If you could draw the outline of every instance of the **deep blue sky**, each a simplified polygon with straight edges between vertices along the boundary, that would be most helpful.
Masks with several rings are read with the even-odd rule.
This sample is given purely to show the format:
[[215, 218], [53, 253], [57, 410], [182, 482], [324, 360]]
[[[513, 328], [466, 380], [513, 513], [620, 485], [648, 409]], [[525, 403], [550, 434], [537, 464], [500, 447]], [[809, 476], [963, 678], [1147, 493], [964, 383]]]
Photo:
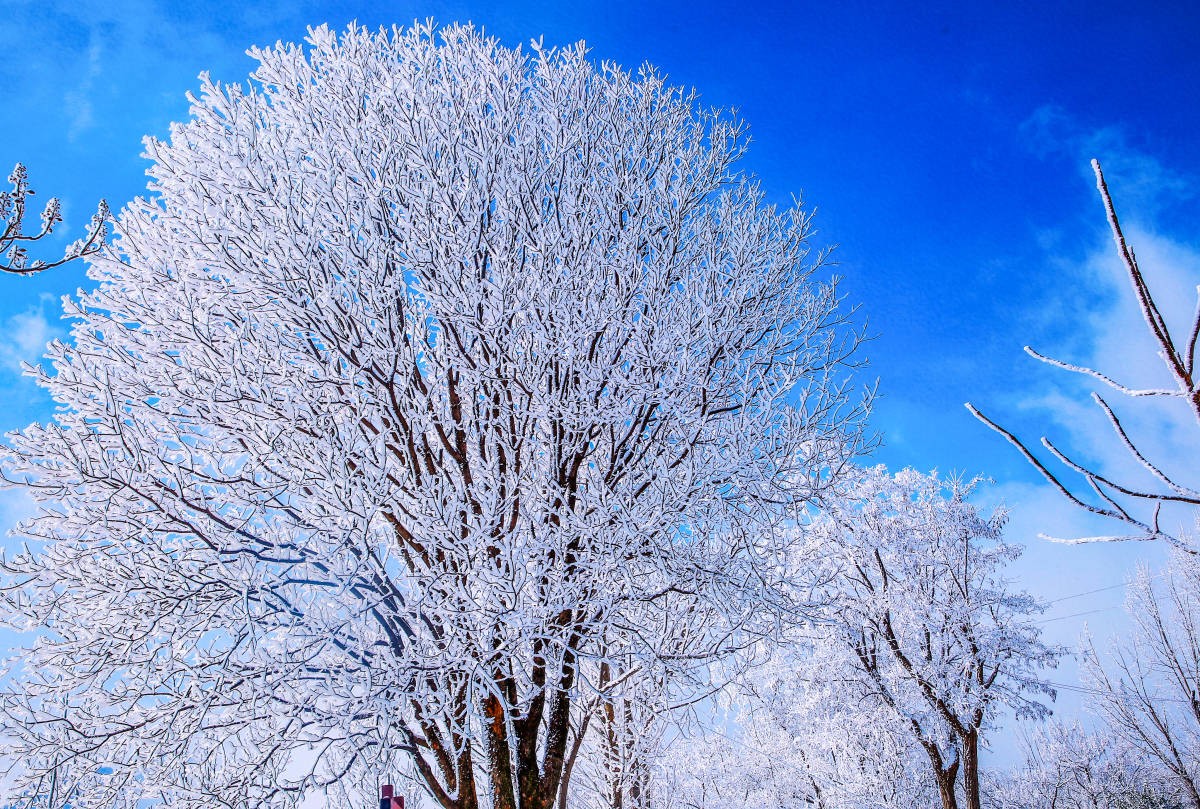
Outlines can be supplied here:
[[[41, 195], [61, 195], [73, 239], [101, 195], [118, 208], [146, 186], [140, 140], [187, 116], [185, 95], [203, 69], [222, 81], [243, 81], [253, 66], [246, 47], [302, 38], [309, 24], [405, 25], [416, 18], [475, 22], [513, 46], [543, 35], [548, 45], [586, 39], [595, 57], [634, 67], [647, 60], [715, 106], [736, 107], [749, 122], [754, 142], [746, 164], [781, 203], [800, 192], [818, 211], [819, 244], [834, 243], [847, 299], [860, 307], [876, 338], [865, 350], [883, 393], [875, 420], [886, 441], [877, 458], [886, 464], [989, 474], [1014, 510], [1012, 537], [1030, 543], [1028, 558], [1017, 571], [1023, 585], [1051, 598], [1121, 582], [1135, 558], [1157, 559], [1153, 548], [1049, 546], [1032, 535], [1083, 530], [1004, 443], [968, 416], [961, 403], [969, 399], [1033, 438], [1044, 428], [1072, 438], [1087, 456], [1104, 459], [1089, 425], [1069, 404], [1083, 389], [1024, 356], [1025, 342], [1084, 361], [1136, 347], [1137, 320], [1120, 300], [1087, 159], [1101, 158], [1132, 233], [1186, 313], [1200, 270], [1200, 201], [1194, 191], [1200, 170], [1200, 9], [1188, 3], [1142, 4], [1086, 2], [891, 4], [860, 3], [408, 2], [221, 2], [0, 0], [0, 170], [24, 160]], [[12, 372], [17, 357], [36, 361], [44, 336], [59, 329], [56, 298], [86, 281], [77, 266], [29, 279], [0, 278], [0, 392], [6, 398], [0, 428], [11, 429], [49, 413], [46, 399]], [[1050, 617], [1088, 611], [1099, 635], [1120, 624], [1120, 587], [1100, 595], [1060, 602]], [[1065, 642], [1076, 637], [1087, 615], [1046, 624]], [[1061, 712], [1077, 710], [1069, 695]], [[1069, 667], [1055, 678], [1073, 682]]]

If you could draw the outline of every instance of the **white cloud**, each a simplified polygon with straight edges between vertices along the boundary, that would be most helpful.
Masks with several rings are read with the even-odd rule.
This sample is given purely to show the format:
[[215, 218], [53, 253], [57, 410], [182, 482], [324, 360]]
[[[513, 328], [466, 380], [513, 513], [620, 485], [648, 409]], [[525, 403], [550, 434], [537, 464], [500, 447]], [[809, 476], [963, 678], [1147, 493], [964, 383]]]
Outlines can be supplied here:
[[[1025, 319], [1028, 342], [1041, 353], [1075, 365], [1093, 368], [1133, 388], [1175, 388], [1134, 297], [1128, 274], [1114, 246], [1097, 193], [1086, 208], [1063, 217], [1064, 232], [1045, 234], [1043, 271], [1054, 274], [1049, 295], [1032, 306]], [[1041, 624], [1046, 640], [1074, 649], [1089, 626], [1103, 648], [1113, 636], [1128, 636], [1131, 626], [1124, 608], [1125, 582], [1140, 563], [1157, 571], [1164, 563], [1167, 549], [1163, 543], [1127, 542], [1068, 546], [1039, 540], [1039, 535], [1067, 538], [1131, 533], [1115, 522], [1096, 517], [1072, 505], [1047, 483], [1012, 482], [993, 487], [990, 496], [1010, 507], [1009, 540], [1026, 545], [1026, 553], [1009, 571], [1021, 587], [1053, 601]], [[1200, 455], [1200, 429], [1185, 402], [1161, 397], [1127, 397], [1093, 378], [1053, 368], [1034, 368], [1036, 381], [1010, 397], [1010, 425], [1062, 479], [1082, 495], [1087, 485], [1035, 443], [1044, 434], [1071, 456], [1113, 478], [1139, 486], [1155, 483], [1124, 447], [1090, 393], [1096, 390], [1114, 409], [1128, 433], [1147, 456], [1183, 483], [1200, 488], [1194, 459]], [[1200, 267], [1200, 244], [1156, 227], [1154, 221], [1192, 193], [1193, 182], [1131, 146], [1129, 138], [1118, 128], [1084, 131], [1056, 109], [1044, 108], [1025, 125], [1035, 148], [1064, 155], [1084, 168], [1088, 158], [1100, 158], [1126, 236], [1176, 342], [1186, 345], [1196, 306]], [[1086, 715], [1089, 700], [1071, 687], [1061, 689], [1054, 710], [1064, 716]], [[1084, 251], [1060, 249], [1079, 220], [1095, 224], [1085, 237], [1093, 240]], [[1161, 520], [1165, 529], [1194, 531], [1194, 509], [1178, 509]], [[1049, 679], [1073, 687], [1079, 682], [1076, 662], [1068, 658]], [[1002, 762], [1016, 756], [1012, 742], [1001, 736], [992, 755]]]
[[56, 306], [53, 296], [43, 294], [35, 305], [10, 317], [4, 322], [3, 335], [0, 339], [0, 361], [6, 369], [20, 374], [22, 361], [37, 365], [44, 353], [47, 345], [52, 339], [63, 336], [62, 329], [48, 318], [47, 309]]
[[1163, 165], [1158, 159], [1135, 146], [1129, 130], [1121, 126], [1088, 127], [1056, 105], [1043, 105], [1021, 124], [1020, 129], [1030, 149], [1040, 157], [1065, 156], [1091, 179], [1090, 159], [1100, 160], [1110, 185], [1120, 186], [1119, 200], [1149, 218], [1171, 202], [1194, 197], [1196, 186], [1192, 179]]
[[68, 140], [74, 141], [94, 125], [93, 107], [91, 97], [96, 85], [96, 80], [103, 73], [102, 48], [102, 39], [98, 31], [92, 28], [88, 48], [86, 54], [86, 64], [80, 72], [81, 78], [76, 86], [67, 92], [64, 97], [65, 116], [68, 121]]
[[[1162, 488], [1125, 448], [1100, 407], [1090, 399], [1093, 390], [1113, 408], [1126, 431], [1142, 453], [1179, 482], [1200, 488], [1200, 480], [1194, 477], [1194, 460], [1200, 453], [1200, 432], [1187, 402], [1169, 397], [1129, 397], [1090, 377], [1059, 370], [1050, 387], [1026, 395], [1018, 406], [1033, 413], [1053, 442], [1073, 457], [1124, 483], [1158, 490]], [[1135, 301], [1125, 269], [1110, 242], [1097, 245], [1072, 276], [1088, 285], [1082, 294], [1092, 301], [1091, 307], [1080, 306], [1077, 299], [1062, 303], [1063, 312], [1075, 312], [1074, 331], [1065, 335], [1060, 344], [1034, 345], [1040, 352], [1070, 363], [1095, 369], [1131, 388], [1176, 390], [1176, 384], [1159, 355], [1160, 348], [1151, 335]], [[1186, 345], [1196, 304], [1196, 281], [1200, 279], [1200, 249], [1139, 227], [1130, 227], [1125, 235], [1139, 255], [1139, 262], [1179, 347]], [[1173, 528], [1182, 522], [1190, 530], [1190, 514], [1169, 515]], [[1072, 296], [1070, 288], [1060, 294]]]
[[[1083, 253], [1057, 250], [1062, 239], [1046, 237], [1044, 267], [1059, 282], [1028, 318], [1031, 346], [1041, 353], [1074, 365], [1093, 369], [1132, 389], [1178, 389], [1162, 358], [1135, 297], [1128, 272], [1116, 249], [1097, 192], [1082, 215], [1093, 223], [1090, 246]], [[1154, 221], [1193, 193], [1194, 180], [1164, 167], [1157, 159], [1135, 148], [1124, 130], [1114, 127], [1086, 131], [1055, 107], [1039, 109], [1022, 127], [1034, 148], [1046, 153], [1065, 153], [1078, 165], [1087, 166], [1086, 157], [1099, 157], [1125, 235], [1179, 350], [1185, 349], [1195, 316], [1200, 275], [1200, 244], [1156, 228]], [[1071, 457], [1113, 479], [1136, 488], [1159, 490], [1163, 487], [1129, 452], [1090, 393], [1096, 392], [1113, 408], [1122, 426], [1145, 456], [1182, 484], [1200, 488], [1194, 460], [1200, 453], [1200, 430], [1188, 404], [1180, 398], [1124, 395], [1094, 377], [1048, 368], [1037, 384], [1013, 398], [1022, 418]], [[1193, 530], [1193, 510], [1182, 509], [1166, 515], [1162, 526], [1168, 530]], [[1082, 479], [1034, 446], [1054, 472], [1064, 472], [1063, 480], [1085, 492]], [[1127, 533], [1112, 523], [1101, 534]], [[1149, 521], [1149, 508], [1138, 515]], [[1035, 438], [1022, 429], [1022, 438]], [[1046, 534], [1068, 535], [1045, 529]]]
[[[1089, 330], [1093, 337], [1092, 362], [1107, 364], [1119, 370], [1124, 380], [1135, 386], [1170, 386], [1171, 380], [1164, 364], [1156, 356], [1159, 348], [1150, 335], [1135, 298], [1128, 273], [1112, 242], [1106, 240], [1085, 260], [1086, 277], [1106, 292], [1109, 302], [1091, 313]], [[1127, 241], [1136, 254], [1156, 302], [1178, 344], [1185, 346], [1196, 308], [1197, 284], [1200, 280], [1200, 247], [1178, 241], [1135, 224], [1124, 228]]]

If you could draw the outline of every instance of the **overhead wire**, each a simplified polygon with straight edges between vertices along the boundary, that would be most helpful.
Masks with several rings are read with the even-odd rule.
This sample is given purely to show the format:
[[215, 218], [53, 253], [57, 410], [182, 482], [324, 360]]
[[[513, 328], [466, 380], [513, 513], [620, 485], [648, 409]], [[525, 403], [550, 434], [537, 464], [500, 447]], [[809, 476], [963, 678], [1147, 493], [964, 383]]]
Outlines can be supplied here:
[[[1130, 582], [1126, 581], [1121, 583], [1106, 586], [1063, 596], [1043, 602], [1044, 604], [1049, 605], [1084, 596], [1129, 586]], [[1165, 575], [1167, 571], [1161, 571], [1148, 577], [1150, 580], [1160, 578]]]
[[1119, 609], [1120, 605], [1114, 605], [1108, 607], [1098, 608], [1065, 615], [1042, 619], [1031, 622], [1035, 624], [1042, 625], [1049, 623], [1098, 613], [1107, 612], [1115, 609]]

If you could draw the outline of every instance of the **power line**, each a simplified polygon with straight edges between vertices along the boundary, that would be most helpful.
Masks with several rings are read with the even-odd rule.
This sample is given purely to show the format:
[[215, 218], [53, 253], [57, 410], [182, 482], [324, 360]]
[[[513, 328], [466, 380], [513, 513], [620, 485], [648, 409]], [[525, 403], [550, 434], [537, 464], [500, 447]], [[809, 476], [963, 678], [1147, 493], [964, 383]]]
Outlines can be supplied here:
[[[1077, 684], [1062, 683], [1049, 680], [1045, 680], [1047, 684], [1057, 689], [1061, 689], [1091, 696], [1102, 696], [1100, 697], [1115, 696], [1110, 692]], [[1193, 704], [1189, 700], [1173, 697], [1155, 695], [1154, 702], [1171, 702], [1189, 705]]]
[[1089, 610], [1083, 611], [1066, 615], [1043, 619], [1032, 622], [1039, 625], [1098, 613], [1107, 612], [1119, 608], [1117, 605]]
[[1115, 589], [1127, 587], [1128, 583], [1123, 581], [1123, 583], [1106, 586], [1049, 600], [1043, 603], [1049, 605], [1084, 596], [1107, 591]]
[[[1060, 597], [1043, 602], [1044, 604], [1049, 605], [1084, 596], [1115, 589], [1127, 587], [1131, 582], [1124, 582], [1116, 584], [1110, 585]], [[1147, 577], [1152, 580], [1165, 576], [1167, 571], [1161, 571]]]
[[[1109, 585], [1063, 596], [1043, 602], [1044, 605], [1050, 605], [1085, 596], [1116, 589], [1128, 587], [1132, 582], [1127, 581], [1122, 583]], [[1113, 605], [1060, 616], [1056, 616], [1037, 620], [1031, 623], [1042, 625], [1054, 622], [1118, 609], [1118, 605]], [[1147, 577], [1147, 582], [1168, 575], [1169, 571], [1162, 570]]]

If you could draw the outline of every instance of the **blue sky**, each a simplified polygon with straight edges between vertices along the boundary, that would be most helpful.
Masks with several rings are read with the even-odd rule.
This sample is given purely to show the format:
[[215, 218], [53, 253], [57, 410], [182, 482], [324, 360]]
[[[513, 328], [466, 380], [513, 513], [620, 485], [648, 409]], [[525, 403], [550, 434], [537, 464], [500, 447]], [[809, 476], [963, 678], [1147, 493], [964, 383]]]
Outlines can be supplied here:
[[[62, 196], [67, 223], [58, 244], [76, 238], [100, 196], [118, 208], [146, 187], [140, 140], [187, 116], [185, 96], [203, 69], [222, 81], [242, 81], [252, 68], [246, 47], [302, 38], [308, 25], [473, 21], [513, 46], [543, 35], [548, 45], [587, 40], [595, 57], [633, 66], [649, 60], [712, 106], [737, 107], [750, 124], [754, 143], [745, 164], [780, 203], [799, 193], [817, 210], [818, 243], [833, 244], [849, 302], [857, 304], [876, 338], [865, 349], [883, 392], [874, 421], [886, 441], [876, 458], [890, 465], [988, 474], [1013, 511], [1010, 536], [1030, 546], [1015, 574], [1020, 584], [1050, 599], [1120, 583], [1139, 559], [1157, 565], [1162, 552], [1146, 546], [1061, 547], [1034, 539], [1037, 531], [1068, 536], [1091, 527], [1053, 496], [1005, 443], [969, 416], [962, 404], [969, 399], [1029, 438], [1050, 430], [1091, 459], [1116, 464], [1086, 406], [1087, 387], [1033, 361], [1020, 351], [1027, 342], [1062, 357], [1150, 375], [1152, 362], [1114, 261], [1087, 161], [1100, 158], [1144, 267], [1161, 287], [1176, 320], [1187, 320], [1200, 276], [1199, 151], [1200, 10], [1190, 4], [1081, 2], [931, 3], [918, 10], [899, 3], [524, 2], [169, 2], [165, 0], [4, 0], [0, 28], [0, 169], [24, 161], [39, 194]], [[0, 427], [6, 430], [49, 415], [48, 401], [14, 370], [20, 358], [35, 362], [46, 339], [60, 333], [58, 297], [87, 282], [77, 264], [29, 279], [0, 278]], [[1122, 628], [1120, 587], [1055, 603], [1045, 629], [1061, 642], [1073, 643], [1087, 620], [1099, 637]], [[1166, 413], [1143, 418], [1146, 439], [1189, 469], [1192, 450]], [[7, 525], [24, 506], [11, 496], [0, 504]], [[1070, 716], [1078, 710], [1078, 699], [1064, 692], [1058, 712]], [[1012, 745], [998, 741], [995, 761], [1011, 761]], [[1066, 665], [1054, 679], [1073, 684], [1074, 668]]]

